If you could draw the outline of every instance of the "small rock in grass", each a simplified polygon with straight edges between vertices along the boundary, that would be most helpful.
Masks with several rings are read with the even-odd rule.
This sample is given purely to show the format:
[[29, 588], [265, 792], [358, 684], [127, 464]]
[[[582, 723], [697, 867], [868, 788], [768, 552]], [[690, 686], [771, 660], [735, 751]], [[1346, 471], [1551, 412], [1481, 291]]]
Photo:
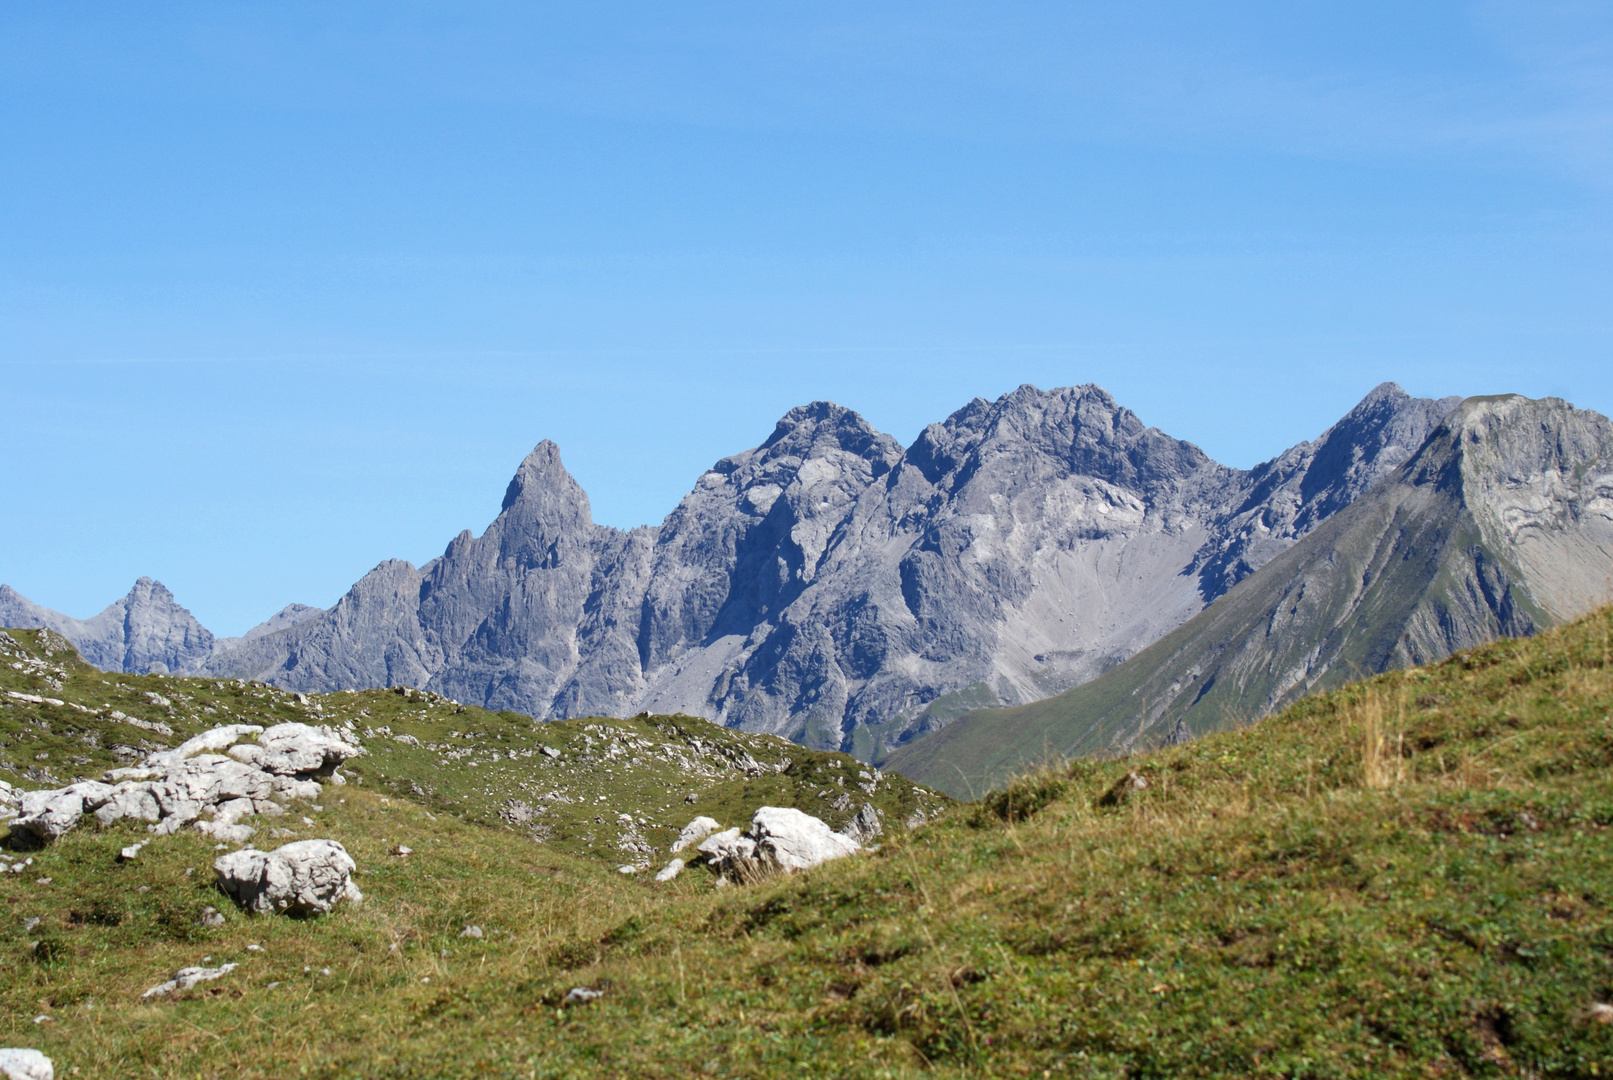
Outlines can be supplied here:
[[624, 864], [617, 867], [618, 872], [625, 875], [631, 875], [638, 873], [638, 867], [631, 864]]
[[603, 996], [603, 991], [585, 987], [574, 987], [567, 994], [566, 1001], [572, 1003], [587, 1003]]
[[1589, 1011], [1590, 1019], [1598, 1023], [1606, 1025], [1613, 1024], [1613, 1005], [1599, 1002], [1592, 1005]]
[[255, 944], [249, 944], [245, 946], [247, 951], [256, 952], [261, 952], [265, 951], [261, 945]]
[[29, 1048], [0, 1048], [0, 1075], [9, 1080], [54, 1080], [54, 1070], [52, 1061], [38, 1050]]
[[466, 938], [481, 939], [484, 935], [482, 930], [479, 926], [473, 925], [468, 925], [460, 932], [459, 937]]
[[30, 917], [24, 921], [23, 928], [25, 933], [33, 930], [41, 921], [40, 917]]
[[678, 876], [685, 864], [684, 860], [680, 858], [672, 858], [666, 866], [655, 875], [655, 882], [667, 882]]
[[52, 883], [53, 879], [52, 877], [42, 877], [37, 879], [37, 884], [44, 885], [48, 885]]
[[187, 990], [201, 982], [218, 979], [238, 966], [232, 962], [216, 968], [188, 967], [179, 970], [172, 979], [149, 989], [141, 995], [141, 1001], [154, 997], [167, 996]]
[[118, 857], [118, 861], [123, 862], [129, 862], [135, 860], [147, 842], [144, 841], [123, 847], [119, 852]]
[[405, 845], [400, 844], [393, 847], [391, 854], [399, 857], [403, 857], [413, 854], [413, 849]]
[[215, 928], [224, 926], [226, 922], [225, 917], [215, 908], [211, 906], [205, 906], [199, 918], [199, 924], [205, 927]]

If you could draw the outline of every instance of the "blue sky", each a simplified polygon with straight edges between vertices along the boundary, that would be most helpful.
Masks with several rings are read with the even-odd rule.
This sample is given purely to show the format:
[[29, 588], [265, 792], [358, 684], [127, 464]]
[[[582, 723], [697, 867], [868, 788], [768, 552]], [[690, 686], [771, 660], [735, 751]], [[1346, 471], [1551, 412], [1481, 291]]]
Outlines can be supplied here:
[[604, 524], [656, 523], [715, 459], [759, 443], [790, 406], [825, 397], [854, 408], [904, 442], [973, 397], [1097, 381], [1148, 422], [1243, 467], [1315, 435], [1385, 378], [1423, 395], [1519, 391], [1613, 412], [1613, 9], [1604, 3], [976, 4], [9, 4], [0, 9], [0, 383], [9, 464], [0, 473], [0, 580], [69, 615], [92, 615], [143, 573], [162, 579], [216, 633], [238, 633], [291, 600], [327, 606], [381, 558], [430, 559], [460, 529], [486, 526], [518, 461], [539, 439], [554, 438]]

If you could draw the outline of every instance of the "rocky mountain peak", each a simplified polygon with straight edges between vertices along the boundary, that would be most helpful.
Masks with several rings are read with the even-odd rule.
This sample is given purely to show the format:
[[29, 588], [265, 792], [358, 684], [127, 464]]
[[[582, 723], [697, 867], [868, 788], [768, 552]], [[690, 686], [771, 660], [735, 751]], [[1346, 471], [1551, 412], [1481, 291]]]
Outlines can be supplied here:
[[558, 445], [551, 440], [545, 438], [523, 460], [508, 485], [500, 510], [507, 511], [523, 502], [548, 499], [557, 490], [575, 489], [579, 494], [581, 490], [562, 463]]
[[545, 439], [524, 459], [507, 489], [500, 514], [481, 540], [495, 543], [500, 556], [525, 565], [552, 565], [562, 557], [562, 548], [587, 543], [594, 528], [588, 496], [562, 464], [558, 445]]
[[1099, 386], [1089, 384], [1046, 391], [1026, 384], [992, 402], [976, 399], [941, 423], [928, 426], [909, 450], [906, 459], [932, 483], [955, 489], [972, 477], [989, 458], [1005, 456], [1016, 458], [1032, 452], [1058, 463], [1071, 474], [1089, 476], [1138, 491], [1149, 491], [1163, 484], [1175, 483], [1211, 461], [1201, 449], [1148, 426]]
[[1336, 511], [1382, 477], [1408, 460], [1445, 416], [1460, 403], [1461, 398], [1417, 399], [1392, 382], [1380, 384], [1315, 442], [1313, 456], [1299, 489], [1308, 523], [1316, 522]]
[[750, 454], [763, 461], [792, 456], [803, 461], [838, 451], [849, 453], [868, 461], [875, 466], [876, 475], [888, 470], [901, 457], [901, 446], [892, 438], [879, 431], [857, 412], [828, 401], [818, 401], [790, 409], [778, 422], [769, 438]]
[[104, 669], [140, 673], [184, 670], [210, 656], [215, 639], [160, 581], [141, 576], [126, 595], [90, 619], [78, 620], [36, 605], [8, 587], [0, 585], [0, 624], [25, 628], [48, 628], [74, 642], [84, 660]]

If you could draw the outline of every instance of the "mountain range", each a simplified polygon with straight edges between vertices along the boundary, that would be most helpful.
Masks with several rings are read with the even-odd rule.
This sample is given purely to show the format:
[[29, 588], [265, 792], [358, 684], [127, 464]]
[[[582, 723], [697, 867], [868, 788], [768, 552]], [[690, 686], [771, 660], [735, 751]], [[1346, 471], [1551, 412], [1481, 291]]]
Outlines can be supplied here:
[[821, 401], [789, 411], [762, 445], [715, 463], [661, 525], [622, 531], [593, 523], [587, 497], [545, 440], [519, 466], [495, 519], [479, 537], [464, 531], [424, 567], [394, 560], [379, 564], [328, 611], [294, 604], [239, 639], [215, 639], [158, 583], [143, 578], [127, 596], [90, 620], [69, 620], [0, 586], [0, 623], [56, 629], [102, 668], [251, 677], [305, 692], [410, 684], [480, 705], [546, 717], [683, 712], [874, 760], [969, 711], [1037, 702], [1096, 679], [1177, 629], [1338, 514], [1415, 455], [1460, 399], [1421, 400], [1384, 383], [1322, 435], [1248, 471], [1230, 467], [1142, 422], [1096, 385], [1043, 391], [1025, 385], [993, 402], [977, 399], [924, 431], [907, 449], [844, 407]]
[[1040, 702], [970, 713], [934, 735], [897, 750], [881, 764], [958, 795], [988, 789], [1047, 759], [1130, 751], [1245, 724], [1308, 694], [1384, 670], [1422, 665], [1504, 636], [1525, 636], [1565, 623], [1613, 599], [1613, 423], [1555, 399], [1536, 401], [1513, 395], [1468, 399], [1450, 413], [1408, 461], [1192, 619], [1100, 678]]

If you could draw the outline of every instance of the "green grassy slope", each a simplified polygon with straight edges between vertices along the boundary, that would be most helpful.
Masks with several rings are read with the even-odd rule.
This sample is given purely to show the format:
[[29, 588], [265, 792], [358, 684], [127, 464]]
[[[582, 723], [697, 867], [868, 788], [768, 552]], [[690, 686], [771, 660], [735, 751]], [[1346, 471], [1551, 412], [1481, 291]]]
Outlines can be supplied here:
[[[193, 913], [220, 900], [205, 881], [213, 850], [194, 836], [174, 836], [121, 867], [112, 856], [135, 830], [79, 828], [40, 853], [26, 874], [0, 874], [0, 953], [13, 976], [0, 986], [0, 1043], [44, 1048], [64, 1076], [1157, 1076], [1604, 1076], [1613, 1056], [1613, 868], [1613, 611], [1559, 629], [1309, 698], [1259, 726], [1116, 762], [1087, 761], [1030, 777], [914, 832], [894, 832], [878, 851], [758, 885], [717, 889], [696, 870], [661, 888], [504, 828], [463, 820], [369, 783], [328, 790], [319, 827], [355, 852], [367, 901], [313, 921], [247, 917], [230, 910], [223, 928], [202, 929]], [[243, 966], [173, 1002], [139, 1004], [138, 992], [205, 956]], [[605, 992], [589, 1005], [566, 1005], [566, 991], [585, 984]], [[415, 849], [407, 859], [385, 854], [399, 841]]]
[[0, 779], [24, 787], [52, 787], [91, 777], [218, 724], [302, 722], [353, 726], [367, 752], [343, 769], [361, 786], [415, 799], [431, 809], [490, 826], [513, 829], [558, 851], [645, 865], [665, 848], [696, 813], [742, 826], [759, 805], [796, 806], [840, 828], [868, 803], [897, 830], [916, 813], [933, 816], [948, 801], [842, 754], [807, 750], [777, 737], [732, 731], [696, 718], [581, 719], [544, 724], [514, 712], [493, 713], [409, 688], [298, 696], [260, 683], [106, 673], [82, 663], [64, 640], [47, 632], [11, 630], [12, 646], [0, 639]]

